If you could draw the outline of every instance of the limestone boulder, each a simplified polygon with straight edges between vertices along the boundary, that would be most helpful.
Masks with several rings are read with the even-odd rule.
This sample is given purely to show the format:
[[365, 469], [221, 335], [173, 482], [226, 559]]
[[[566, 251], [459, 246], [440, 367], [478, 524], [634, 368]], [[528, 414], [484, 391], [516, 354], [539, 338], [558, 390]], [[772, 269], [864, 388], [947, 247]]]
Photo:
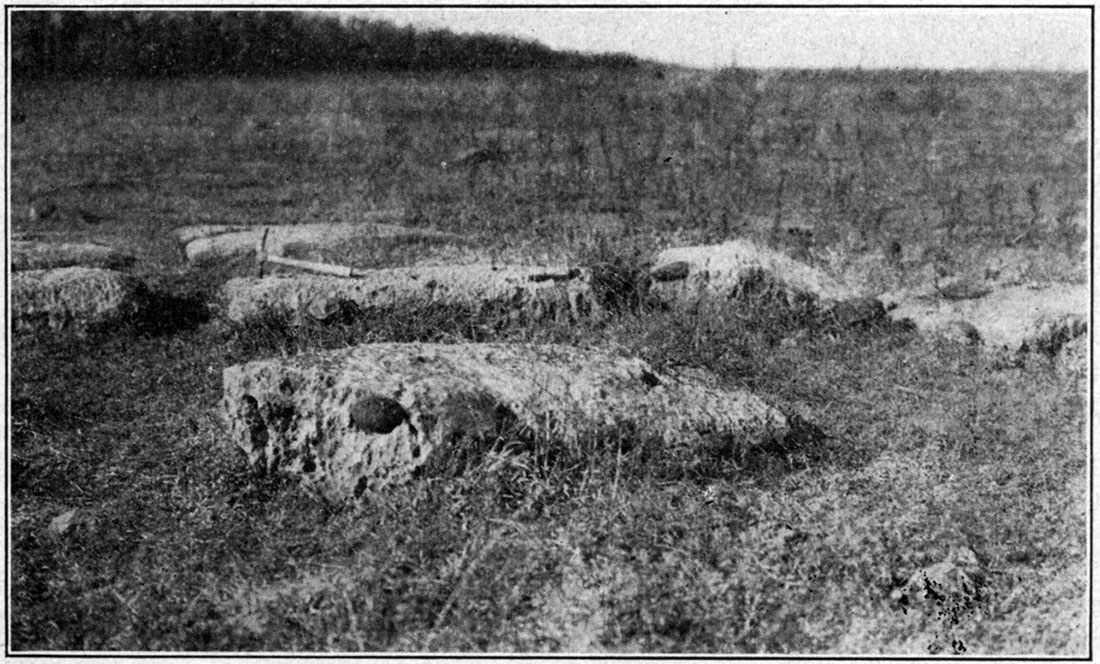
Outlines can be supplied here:
[[658, 253], [652, 271], [653, 293], [665, 301], [693, 302], [703, 297], [734, 297], [740, 294], [754, 275], [766, 275], [769, 280], [783, 288], [788, 297], [809, 296], [825, 301], [839, 301], [855, 297], [856, 293], [822, 271], [776, 251], [741, 238], [720, 244], [671, 248]]
[[124, 269], [134, 264], [135, 260], [133, 256], [106, 245], [88, 242], [54, 242], [16, 239], [11, 242], [11, 269], [16, 272], [23, 271], [79, 266], [109, 269]]
[[888, 304], [890, 318], [899, 321], [908, 321], [923, 333], [961, 339], [960, 330], [964, 330], [966, 340], [971, 343], [980, 342], [990, 349], [1058, 351], [1063, 345], [1087, 332], [1091, 298], [1088, 286], [1083, 284], [1051, 284], [1047, 285], [1015, 286], [993, 290], [980, 297], [956, 300], [933, 296], [919, 298]]
[[325, 320], [341, 311], [400, 306], [429, 306], [433, 304], [453, 304], [473, 307], [502, 306], [518, 315], [534, 318], [550, 317], [572, 319], [591, 313], [595, 307], [588, 272], [579, 269], [517, 266], [465, 265], [461, 266], [433, 266], [366, 270], [351, 278], [311, 275], [275, 275], [263, 278], [248, 277], [231, 279], [221, 288], [220, 309], [224, 318], [239, 323], [273, 314], [288, 315], [293, 322], [300, 323], [310, 319]]
[[625, 434], [670, 446], [720, 446], [734, 453], [785, 439], [792, 430], [785, 416], [748, 392], [721, 388], [716, 381], [658, 374], [640, 359], [625, 358], [605, 351], [555, 345], [495, 344], [408, 344], [386, 343], [249, 363], [225, 368], [223, 408], [234, 444], [246, 453], [251, 464], [262, 470], [287, 472], [334, 501], [351, 499], [409, 479], [434, 455], [451, 446], [458, 448], [505, 436], [563, 445], [613, 440]]
[[144, 290], [140, 281], [116, 271], [83, 267], [69, 267], [49, 270], [31, 270], [13, 273], [11, 277], [11, 308], [13, 332], [61, 331], [66, 330], [82, 333], [92, 327], [116, 323], [136, 314], [140, 309]]
[[359, 222], [349, 223], [311, 223], [305, 224], [243, 227], [219, 226], [186, 227], [177, 230], [176, 235], [184, 246], [184, 254], [188, 261], [215, 259], [254, 252], [265, 231], [267, 235], [265, 250], [272, 255], [283, 255], [288, 245], [305, 245], [323, 248], [340, 246], [350, 241], [366, 238], [446, 238], [448, 234], [428, 229], [412, 228], [389, 223]]

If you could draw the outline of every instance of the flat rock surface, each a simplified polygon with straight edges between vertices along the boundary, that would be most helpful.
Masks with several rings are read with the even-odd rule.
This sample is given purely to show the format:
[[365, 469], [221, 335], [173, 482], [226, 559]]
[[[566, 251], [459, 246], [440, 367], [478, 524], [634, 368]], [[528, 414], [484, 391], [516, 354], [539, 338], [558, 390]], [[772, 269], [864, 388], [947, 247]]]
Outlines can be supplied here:
[[16, 239], [11, 242], [11, 271], [20, 271], [79, 266], [110, 269], [119, 269], [128, 267], [136, 261], [134, 257], [107, 245], [88, 242], [60, 242]]
[[13, 273], [11, 277], [11, 312], [14, 332], [71, 330], [81, 332], [92, 326], [113, 323], [136, 313], [140, 306], [141, 283], [131, 277], [112, 270], [82, 267], [69, 267], [49, 270], [31, 270]]
[[716, 382], [693, 375], [675, 377], [656, 374], [643, 360], [624, 358], [609, 352], [554, 345], [494, 344], [387, 344], [363, 345], [338, 351], [251, 362], [224, 370], [224, 408], [234, 441], [257, 467], [290, 472], [329, 497], [343, 501], [406, 479], [442, 446], [523, 433], [537, 440], [566, 445], [586, 441], [613, 440], [628, 430], [634, 438], [655, 439], [666, 445], [718, 445], [736, 452], [784, 438], [792, 431], [785, 417], [749, 392], [720, 388]]
[[363, 271], [364, 276], [348, 278], [313, 275], [287, 276], [277, 275], [261, 278], [234, 278], [225, 283], [221, 291], [222, 313], [230, 321], [241, 322], [273, 312], [289, 314], [297, 323], [309, 318], [324, 320], [349, 305], [362, 308], [439, 303], [481, 306], [490, 303], [505, 303], [514, 310], [538, 317], [548, 315], [574, 317], [587, 313], [594, 308], [587, 271], [566, 268], [518, 266], [463, 265], [380, 269]]
[[293, 244], [302, 244], [320, 247], [337, 246], [350, 240], [373, 237], [386, 238], [415, 237], [449, 237], [446, 233], [429, 229], [414, 228], [388, 223], [362, 222], [341, 223], [311, 223], [305, 224], [245, 227], [211, 225], [176, 229], [176, 235], [185, 246], [184, 251], [187, 260], [192, 261], [202, 259], [223, 257], [254, 252], [266, 229], [268, 234], [265, 245], [266, 251], [274, 256], [283, 254], [287, 246]]
[[1042, 286], [1015, 286], [993, 290], [980, 297], [952, 300], [943, 297], [929, 296], [902, 301], [888, 313], [896, 321], [911, 321], [920, 332], [956, 337], [960, 328], [972, 329], [981, 343], [990, 348], [1011, 350], [1042, 349], [1058, 350], [1062, 345], [1087, 332], [1091, 296], [1087, 284], [1051, 284]]
[[739, 293], [747, 277], [755, 271], [762, 271], [793, 294], [806, 294], [825, 300], [837, 301], [854, 297], [856, 293], [821, 271], [778, 252], [742, 239], [715, 245], [702, 245], [666, 249], [658, 254], [653, 268], [654, 278], [653, 292], [665, 300], [693, 301], [702, 296], [730, 297]]

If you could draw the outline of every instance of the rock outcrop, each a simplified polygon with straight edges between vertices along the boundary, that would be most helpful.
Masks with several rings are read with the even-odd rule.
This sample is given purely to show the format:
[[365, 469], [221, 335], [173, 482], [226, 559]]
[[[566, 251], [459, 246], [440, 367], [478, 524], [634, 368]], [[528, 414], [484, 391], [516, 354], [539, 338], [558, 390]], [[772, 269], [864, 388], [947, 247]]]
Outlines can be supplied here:
[[82, 333], [92, 327], [119, 322], [137, 313], [141, 306], [143, 290], [141, 283], [133, 278], [115, 271], [82, 267], [70, 267], [50, 270], [32, 270], [13, 273], [11, 277], [11, 311], [14, 332], [67, 331]]
[[811, 296], [823, 301], [839, 301], [855, 297], [856, 293], [821, 271], [778, 252], [742, 239], [715, 245], [703, 245], [666, 249], [658, 254], [651, 274], [654, 294], [666, 301], [692, 302], [706, 296], [727, 298], [738, 296], [756, 275], [764, 275], [773, 283], [782, 288], [788, 297]]
[[617, 439], [624, 435], [672, 446], [703, 446], [743, 453], [754, 446], [785, 440], [792, 429], [783, 415], [748, 392], [720, 388], [714, 380], [659, 375], [640, 359], [628, 359], [607, 352], [554, 345], [492, 344], [387, 344], [366, 344], [345, 350], [250, 362], [225, 369], [223, 408], [235, 443], [258, 469], [286, 471], [333, 500], [347, 500], [411, 478], [432, 456], [448, 446], [462, 446], [506, 436], [562, 445]]
[[1003, 349], [1011, 351], [1040, 350], [1055, 353], [1066, 343], [1087, 332], [1091, 298], [1088, 286], [1083, 284], [1053, 284], [1044, 286], [1016, 286], [994, 290], [982, 296], [970, 299], [952, 300], [934, 296], [887, 303], [890, 317], [897, 321], [910, 321], [920, 332], [973, 343], [979, 342], [991, 349]]
[[39, 270], [77, 266], [108, 269], [124, 269], [134, 264], [136, 258], [107, 245], [87, 242], [49, 242], [14, 239], [11, 244], [11, 271]]
[[352, 278], [310, 275], [292, 276], [276, 275], [264, 278], [236, 278], [228, 281], [221, 290], [221, 313], [229, 321], [242, 322], [276, 313], [289, 316], [296, 324], [311, 319], [325, 320], [342, 311], [401, 306], [428, 306], [434, 304], [454, 304], [479, 308], [491, 305], [502, 305], [516, 314], [532, 318], [556, 317], [573, 318], [590, 313], [595, 307], [587, 272], [579, 269], [512, 266], [464, 265], [367, 270]]
[[[257, 226], [248, 227], [211, 225], [180, 228], [176, 230], [176, 236], [184, 246], [185, 257], [190, 261], [213, 259], [254, 252], [265, 231], [267, 235], [265, 246], [267, 252], [274, 255], [283, 254], [288, 245], [301, 244], [319, 247], [335, 247], [361, 238], [446, 238], [449, 234], [428, 229], [413, 228], [389, 223], [361, 222], [347, 223], [314, 223], [291, 225]], [[382, 218], [393, 218], [393, 212], [385, 215], [380, 212], [376, 216]]]

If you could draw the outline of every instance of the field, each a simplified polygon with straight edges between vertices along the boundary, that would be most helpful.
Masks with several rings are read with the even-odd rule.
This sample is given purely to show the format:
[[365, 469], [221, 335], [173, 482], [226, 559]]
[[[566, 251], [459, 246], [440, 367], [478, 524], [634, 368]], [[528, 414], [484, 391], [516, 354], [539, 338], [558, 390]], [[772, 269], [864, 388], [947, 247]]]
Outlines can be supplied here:
[[[964, 273], [996, 253], [1028, 281], [1088, 280], [1088, 79], [1085, 74], [842, 71], [698, 72], [646, 67], [638, 71], [59, 82], [14, 85], [12, 102], [28, 119], [12, 129], [10, 231], [104, 240], [134, 252], [154, 296], [152, 311], [120, 328], [76, 336], [16, 336], [10, 361], [9, 522], [12, 650], [693, 652], [1084, 655], [1088, 649], [1088, 370], [1042, 353], [1009, 357], [922, 336], [902, 325], [840, 328], [764, 301], [718, 302], [688, 311], [647, 304], [637, 284], [655, 249], [744, 236], [779, 248], [840, 278], [890, 289]], [[256, 478], [229, 444], [217, 412], [223, 367], [245, 361], [367, 341], [535, 341], [618, 348], [663, 368], [703, 366], [823, 431], [815, 446], [732, 459], [704, 455], [686, 462], [645, 446], [556, 450], [504, 440], [462, 466], [350, 506], [330, 505], [282, 477]], [[170, 230], [186, 224], [356, 221], [364, 211], [394, 208], [406, 224], [457, 233], [461, 240], [353, 244], [302, 256], [361, 267], [472, 262], [566, 263], [593, 267], [610, 318], [576, 323], [518, 323], [458, 309], [373, 312], [334, 324], [291, 327], [276, 319], [237, 327], [209, 317], [205, 306], [221, 281], [252, 268], [247, 262], [185, 264]], [[916, 570], [958, 557], [968, 551], [980, 590], [965, 596], [911, 602], [902, 590]], [[490, 145], [498, 157], [483, 164], [441, 168], [464, 150]]]

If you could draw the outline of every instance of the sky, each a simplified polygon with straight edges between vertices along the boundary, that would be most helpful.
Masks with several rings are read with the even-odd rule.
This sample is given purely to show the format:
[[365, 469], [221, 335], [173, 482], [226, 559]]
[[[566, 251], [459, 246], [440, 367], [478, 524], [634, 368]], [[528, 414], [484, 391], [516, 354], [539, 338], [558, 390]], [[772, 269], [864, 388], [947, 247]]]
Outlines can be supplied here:
[[457, 32], [500, 33], [535, 39], [554, 48], [596, 52], [626, 52], [666, 62], [698, 67], [724, 66], [732, 63], [750, 67], [888, 67], [1087, 70], [1091, 62], [1091, 17], [1089, 8], [871, 8], [847, 9], [830, 7], [765, 9], [761, 8], [508, 8], [499, 7], [482, 9], [433, 8], [372, 10], [361, 13], [419, 27], [445, 27]]

